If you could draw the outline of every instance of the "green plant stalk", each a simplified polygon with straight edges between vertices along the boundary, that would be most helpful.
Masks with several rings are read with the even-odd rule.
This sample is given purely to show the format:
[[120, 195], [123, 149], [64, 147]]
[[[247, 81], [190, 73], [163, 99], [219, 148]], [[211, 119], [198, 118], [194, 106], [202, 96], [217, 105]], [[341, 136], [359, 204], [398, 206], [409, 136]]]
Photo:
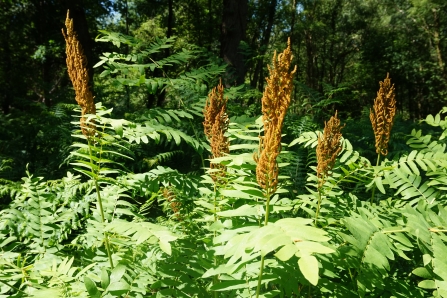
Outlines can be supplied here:
[[[40, 228], [39, 226], [40, 236], [40, 240], [42, 244], [44, 243], [43, 230], [41, 216], [42, 218], [41, 205], [41, 197], [39, 193], [38, 188], [36, 184], [31, 184], [30, 188], [32, 188], [32, 191], [36, 193], [38, 198], [39, 210], [39, 222]], [[46, 252], [46, 247], [45, 245], [41, 245], [44, 247], [44, 252]], [[23, 284], [23, 281], [22, 282]]]
[[318, 191], [318, 200], [317, 207], [315, 215], [315, 225], [317, 228], [317, 223], [318, 219], [321, 206], [322, 198], [321, 189], [319, 186]]
[[433, 233], [447, 232], [447, 230], [445, 229], [430, 228], [429, 227], [429, 231]]
[[[98, 163], [98, 173], [95, 173], [95, 175], [93, 178], [95, 185], [97, 196], [98, 203], [100, 211], [101, 218], [103, 225], [105, 222], [105, 218], [103, 208], [102, 199], [100, 195], [100, 188], [98, 182], [97, 175], [99, 175], [100, 170], [100, 163]], [[107, 232], [104, 231], [104, 241], [109, 261], [112, 270], [114, 267], [113, 262], [111, 254], [110, 246], [108, 238]], [[91, 148], [92, 145], [89, 137], [87, 137], [89, 150], [90, 162], [93, 163], [93, 159], [92, 156], [93, 156]], [[93, 173], [93, 168], [92, 171]]]
[[25, 295], [26, 297], [27, 295], [28, 294], [18, 288], [12, 285], [11, 285], [4, 281], [0, 279], [0, 283], [2, 283], [7, 286], [14, 290], [15, 290]]
[[317, 222], [319, 215], [321, 206], [322, 198], [322, 194], [321, 189], [324, 183], [325, 178], [324, 173], [322, 179], [323, 183], [320, 185], [322, 186], [318, 185], [318, 200], [316, 212], [315, 217], [315, 225], [317, 228]]
[[[408, 231], [404, 229], [402, 229], [398, 230], [384, 231], [380, 232], [383, 234], [393, 233], [408, 232]], [[444, 231], [442, 230], [437, 230], [440, 231]], [[447, 231], [447, 230], [443, 230], [446, 231]], [[430, 232], [430, 229], [429, 230]]]
[[[217, 222], [217, 188], [216, 183], [218, 182], [215, 182], [214, 185], [214, 203], [213, 201], [214, 207], [214, 223]], [[213, 284], [216, 285], [219, 281], [219, 279], [217, 275], [214, 275], [213, 280]], [[218, 298], [219, 295], [217, 291], [213, 291], [213, 294], [214, 298]], [[214, 266], [217, 267], [217, 259], [215, 255], [213, 256], [214, 260]], [[215, 237], [216, 238], [217, 235], [215, 230], [213, 233], [213, 242]]]
[[[372, 194], [370, 202], [372, 205], [374, 197], [375, 193], [375, 190], [376, 188], [374, 184], [372, 191]], [[380, 156], [381, 156], [379, 152], [378, 154], [376, 166], [376, 168], [379, 164], [380, 160]]]
[[[261, 290], [261, 285], [263, 272], [264, 266], [265, 256], [261, 254], [261, 261], [258, 279], [258, 281], [256, 293], [256, 298], [258, 298]], [[271, 197], [269, 185], [266, 185], [267, 192], [266, 193], [266, 211], [265, 216], [264, 225], [265, 227], [268, 223], [269, 215], [269, 209], [270, 199]]]
[[[250, 288], [248, 279], [247, 274], [245, 276], [245, 280], [247, 285], [248, 292], [250, 296], [248, 297], [252, 298], [252, 296]], [[247, 273], [247, 264], [244, 265], [245, 269], [245, 272]]]

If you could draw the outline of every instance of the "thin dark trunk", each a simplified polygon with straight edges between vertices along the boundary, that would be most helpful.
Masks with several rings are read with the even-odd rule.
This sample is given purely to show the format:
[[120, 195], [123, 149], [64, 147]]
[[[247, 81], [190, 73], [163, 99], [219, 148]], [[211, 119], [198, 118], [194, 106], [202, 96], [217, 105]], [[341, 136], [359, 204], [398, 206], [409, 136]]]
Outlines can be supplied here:
[[[125, 0], [125, 8], [124, 12], [125, 16], [126, 34], [127, 35], [129, 35], [129, 27], [128, 8], [128, 2], [129, 1]], [[130, 111], [130, 89], [128, 85], [125, 85], [126, 96], [126, 100], [127, 110]], [[129, 45], [126, 44], [125, 47], [125, 54], [129, 55]]]
[[213, 10], [212, 0], [208, 0], [208, 39], [209, 37], [208, 45], [207, 47], [209, 51], [211, 51], [214, 38], [213, 34], [214, 30], [213, 21], [213, 17], [212, 8]]
[[295, 0], [293, 0], [292, 3], [292, 14], [291, 23], [290, 38], [292, 45], [294, 41], [294, 31], [296, 19], [297, 10], [297, 6], [298, 2]]
[[[10, 45], [8, 42], [4, 42], [4, 54], [2, 58], [4, 62], [5, 78], [4, 84], [0, 90], [4, 88], [4, 89], [1, 95], [4, 99], [1, 101], [3, 114], [9, 114], [10, 110], [10, 105], [12, 102], [13, 97], [12, 94], [12, 90], [10, 82], [13, 78], [12, 71], [12, 65], [11, 61], [12, 57], [11, 54]], [[4, 35], [9, 35], [10, 30], [6, 30]]]
[[[268, 46], [273, 26], [276, 9], [277, 4], [277, 0], [271, 0], [268, 7], [268, 18], [267, 25], [264, 32], [261, 42], [260, 46], [261, 52], [261, 56], [265, 56]], [[256, 66], [254, 76], [253, 75], [252, 87], [257, 88], [262, 92], [264, 83], [263, 75], [264, 59], [259, 59]]]
[[306, 47], [307, 63], [307, 67], [306, 72], [307, 76], [306, 85], [310, 87], [311, 88], [317, 89], [316, 78], [316, 73], [315, 68], [316, 60], [314, 48], [313, 38], [312, 33], [310, 30], [306, 30], [305, 33], [305, 43]]
[[[168, 3], [168, 8], [167, 29], [167, 38], [169, 38], [173, 35], [174, 21], [174, 19], [173, 0], [169, 0]], [[158, 95], [156, 99], [156, 103], [158, 107], [162, 107], [164, 103], [166, 98], [166, 91], [164, 88]], [[170, 48], [166, 48], [165, 51], [165, 57], [168, 57], [170, 54]], [[152, 98], [153, 101], [155, 101], [155, 98]], [[165, 76], [164, 72], [162, 75]], [[155, 71], [154, 74], [156, 73]]]
[[173, 0], [169, 0], [168, 3], [168, 12], [167, 29], [167, 37], [170, 38], [173, 34], [174, 17], [173, 4]]
[[306, 58], [307, 62], [306, 69], [306, 85], [311, 88], [317, 90], [319, 89], [318, 82], [318, 62], [317, 53], [316, 49], [314, 32], [311, 25], [316, 21], [314, 16], [316, 9], [317, 2], [315, 0], [310, 8], [305, 10], [307, 11], [306, 15], [305, 26], [307, 27], [304, 31], [304, 39], [306, 51]]
[[438, 62], [439, 67], [441, 71], [443, 79], [447, 82], [447, 73], [445, 67], [444, 61], [441, 48], [441, 44], [440, 42], [441, 40], [440, 27], [438, 14], [436, 9], [432, 10], [434, 21], [434, 30], [433, 34], [434, 44], [436, 50], [436, 54]]
[[246, 70], [242, 53], [239, 50], [240, 42], [244, 40], [246, 31], [248, 14], [248, 0], [223, 0], [223, 12], [221, 28], [221, 56], [224, 60], [227, 63], [234, 69], [227, 71], [227, 76], [226, 85], [241, 84], [244, 82]]
[[[39, 1], [37, 8], [37, 12], [39, 20], [37, 25], [38, 33], [38, 45], [45, 45], [46, 41], [45, 35], [43, 35], [47, 32], [46, 19], [47, 21], [46, 14], [47, 9], [46, 6], [46, 1]], [[48, 69], [49, 59], [43, 59], [41, 66], [42, 84], [41, 82], [41, 100], [45, 105], [50, 106], [50, 100], [47, 93], [49, 83], [48, 78]], [[50, 58], [49, 56], [44, 58]]]

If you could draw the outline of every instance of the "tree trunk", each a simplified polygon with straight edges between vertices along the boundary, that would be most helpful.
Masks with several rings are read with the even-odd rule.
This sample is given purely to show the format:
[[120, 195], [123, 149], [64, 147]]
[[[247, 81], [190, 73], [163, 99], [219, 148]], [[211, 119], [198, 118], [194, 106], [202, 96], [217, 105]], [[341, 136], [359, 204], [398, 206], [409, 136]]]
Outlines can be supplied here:
[[13, 70], [11, 61], [12, 57], [10, 47], [10, 45], [8, 41], [9, 29], [4, 32], [1, 32], [5, 34], [5, 35], [2, 34], [1, 39], [3, 46], [4, 44], [4, 49], [2, 57], [1, 65], [3, 69], [4, 80], [4, 84], [0, 84], [0, 89], [1, 93], [0, 97], [1, 101], [1, 107], [4, 114], [9, 114], [10, 110], [10, 105], [13, 99], [12, 93], [14, 89], [12, 87], [10, 83], [13, 77], [12, 70]]
[[441, 71], [443, 79], [447, 82], [447, 75], [443, 58], [440, 42], [441, 39], [440, 34], [440, 29], [439, 18], [437, 12], [437, 10], [433, 8], [432, 10], [434, 21], [434, 30], [433, 34], [434, 44], [436, 50], [436, 54], [438, 62], [439, 67]]
[[[173, 0], [168, 0], [168, 8], [167, 29], [167, 38], [169, 38], [173, 35], [174, 21], [174, 19]], [[164, 87], [163, 90], [158, 94], [156, 102], [158, 107], [162, 107], [164, 105], [166, 98], [166, 90]], [[164, 54], [166, 59], [170, 54], [170, 48], [166, 48]], [[161, 75], [165, 76], [165, 72]], [[157, 69], [154, 73], [154, 75], [157, 71]]]
[[[268, 21], [261, 41], [260, 48], [260, 55], [263, 56], [265, 55], [268, 47], [273, 26], [276, 9], [277, 4], [277, 0], [271, 0], [268, 7]], [[257, 88], [262, 92], [263, 90], [264, 80], [263, 75], [264, 59], [258, 59], [255, 70], [251, 84], [252, 87]]]
[[221, 28], [221, 56], [234, 70], [227, 70], [227, 80], [226, 85], [228, 86], [236, 84], [237, 85], [242, 84], [244, 81], [246, 70], [242, 53], [239, 50], [240, 42], [245, 39], [248, 15], [248, 0], [223, 0], [223, 12]]
[[297, 4], [298, 4], [297, 0], [292, 0], [291, 6], [292, 4], [292, 10], [291, 25], [290, 36], [291, 44], [295, 43], [294, 42], [294, 31], [296, 19], [297, 11]]
[[213, 24], [213, 5], [212, 0], [208, 0], [208, 40], [209, 38], [207, 47], [208, 51], [210, 51], [212, 50], [212, 46], [214, 39], [214, 28], [215, 28]]

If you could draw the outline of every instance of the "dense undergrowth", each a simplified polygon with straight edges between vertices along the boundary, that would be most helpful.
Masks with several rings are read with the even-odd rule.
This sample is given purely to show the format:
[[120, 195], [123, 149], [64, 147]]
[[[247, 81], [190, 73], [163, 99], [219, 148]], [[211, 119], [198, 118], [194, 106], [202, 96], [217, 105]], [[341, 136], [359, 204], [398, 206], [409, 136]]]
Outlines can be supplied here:
[[[221, 121], [222, 139], [228, 141], [228, 153], [209, 159], [211, 150], [202, 126], [205, 99], [202, 82], [215, 80], [224, 68], [209, 66], [185, 73], [176, 78], [144, 78], [145, 68], [162, 68], [164, 64], [187, 62], [190, 54], [182, 53], [159, 62], [139, 63], [139, 56], [108, 54], [101, 59], [107, 74], [123, 85], [145, 84], [154, 88], [169, 88], [172, 92], [172, 107], [168, 109], [154, 108], [120, 120], [111, 117], [112, 110], [97, 102], [95, 115], [85, 115], [90, 126], [80, 126], [78, 109], [73, 119], [78, 128], [72, 133], [71, 146], [67, 149], [64, 164], [69, 169], [61, 179], [43, 179], [37, 170], [29, 171], [20, 183], [2, 179], [0, 194], [5, 206], [0, 212], [0, 297], [447, 297], [447, 256], [446, 153], [447, 118], [441, 118], [447, 107], [437, 115], [426, 117], [424, 132], [417, 126], [407, 134], [398, 120], [394, 122], [388, 154], [376, 164], [374, 134], [366, 119], [346, 122], [331, 168], [322, 174], [318, 169], [316, 149], [323, 134], [312, 118], [289, 115], [285, 119], [282, 138], [279, 130], [278, 168], [266, 166], [268, 173], [279, 171], [279, 177], [261, 176], [257, 170], [263, 155], [253, 158], [253, 153], [267, 148], [267, 123], [260, 118], [247, 115], [231, 116], [232, 107], [228, 104], [229, 121]], [[154, 43], [144, 54], [169, 46], [169, 40]], [[189, 90], [192, 99], [183, 101], [179, 98], [181, 91]], [[71, 130], [68, 122], [56, 123], [61, 131]], [[0, 166], [1, 173], [8, 173], [8, 161], [4, 160]], [[116, 42], [129, 40], [124, 37], [109, 35], [109, 39]], [[231, 99], [241, 91], [234, 88], [226, 92]], [[259, 148], [259, 135], [263, 136], [264, 147]]]

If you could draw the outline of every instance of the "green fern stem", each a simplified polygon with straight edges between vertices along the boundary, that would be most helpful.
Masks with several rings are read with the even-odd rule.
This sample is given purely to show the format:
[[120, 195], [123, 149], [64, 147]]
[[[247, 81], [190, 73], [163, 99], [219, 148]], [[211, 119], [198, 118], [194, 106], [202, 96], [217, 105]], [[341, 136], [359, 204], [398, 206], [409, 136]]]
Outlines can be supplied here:
[[325, 182], [325, 176], [323, 172], [322, 175], [321, 180], [318, 181], [317, 189], [318, 191], [318, 200], [317, 207], [315, 215], [315, 227], [317, 227], [317, 223], [320, 211], [322, 200], [322, 188]]
[[42, 220], [42, 212], [41, 201], [41, 197], [38, 190], [37, 184], [32, 184], [31, 187], [33, 192], [37, 194], [38, 211], [39, 213], [38, 217], [39, 231], [40, 240], [41, 242], [45, 253], [46, 251], [46, 245], [44, 245], [43, 227]]
[[[215, 182], [214, 185], [214, 203], [213, 201], [214, 207], [214, 223], [217, 222], [217, 182]], [[215, 285], [219, 283], [219, 279], [217, 275], [214, 275], [213, 280], [213, 285]], [[217, 259], [216, 255], [213, 256], [214, 260], [214, 267], [217, 268]], [[213, 291], [213, 294], [214, 298], [218, 298], [219, 295], [217, 291]], [[213, 243], [215, 237], [216, 239], [217, 233], [215, 230], [213, 233]]]
[[[103, 225], [105, 222], [105, 217], [104, 212], [101, 195], [100, 194], [100, 189], [97, 177], [99, 175], [100, 169], [100, 163], [98, 163], [98, 169], [93, 178], [97, 195], [97, 198], [100, 211], [101, 218]], [[104, 241], [109, 261], [112, 270], [114, 267], [111, 252], [108, 236], [107, 232], [104, 231]], [[91, 143], [90, 137], [87, 137], [89, 151], [90, 161], [93, 165], [93, 156], [91, 148], [92, 144]], [[91, 172], [94, 172], [93, 168]]]
[[18, 288], [12, 285], [11, 285], [4, 281], [0, 279], [0, 283], [1, 283], [14, 290], [22, 294], [26, 297], [27, 295], [28, 294]]
[[[261, 290], [261, 285], [263, 272], [264, 266], [265, 256], [261, 254], [261, 261], [258, 279], [258, 281], [256, 293], [256, 298], [258, 298]], [[266, 211], [265, 215], [264, 226], [268, 225], [269, 215], [269, 207], [271, 195], [270, 190], [271, 192], [269, 185], [267, 185], [266, 188]]]
[[322, 196], [321, 187], [318, 187], [318, 200], [317, 207], [315, 215], [315, 227], [317, 227], [317, 223], [320, 211], [322, 199]]
[[[373, 185], [372, 194], [370, 202], [372, 204], [373, 202], [376, 188], [375, 185]], [[381, 156], [379, 152], [378, 155], [377, 160], [376, 167], [379, 165], [380, 161], [380, 156]]]
[[257, 287], [256, 294], [256, 298], [258, 298], [260, 293], [261, 288], [261, 284], [263, 272], [265, 258], [262, 254], [261, 259], [261, 261], [259, 274]]

